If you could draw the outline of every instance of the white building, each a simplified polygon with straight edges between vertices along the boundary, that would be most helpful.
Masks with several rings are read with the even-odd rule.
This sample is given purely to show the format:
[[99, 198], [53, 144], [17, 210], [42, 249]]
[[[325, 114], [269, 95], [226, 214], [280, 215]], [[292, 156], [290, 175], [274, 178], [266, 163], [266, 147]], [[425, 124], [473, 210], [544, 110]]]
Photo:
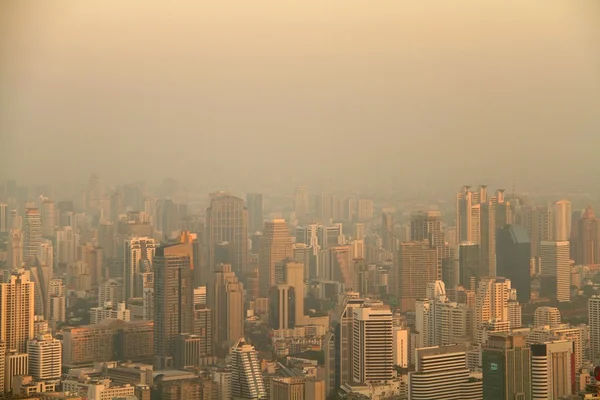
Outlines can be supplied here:
[[387, 381], [393, 378], [394, 355], [393, 342], [393, 330], [392, 313], [387, 306], [364, 306], [353, 309], [353, 334], [352, 338], [353, 352], [352, 375], [354, 383], [369, 383]]
[[532, 400], [557, 400], [563, 396], [572, 394], [571, 378], [573, 373], [571, 360], [573, 344], [570, 340], [564, 340], [531, 345], [531, 364]]
[[34, 335], [34, 282], [31, 281], [29, 271], [22, 269], [11, 272], [4, 271], [3, 283], [0, 283], [0, 304], [2, 307], [2, 312], [0, 312], [0, 341], [5, 342], [7, 351], [15, 350], [20, 353], [25, 353], [27, 343]]
[[556, 236], [555, 240], [562, 241], [568, 241], [570, 238], [572, 219], [571, 202], [567, 200], [560, 200], [555, 203], [556, 232]]
[[117, 303], [115, 307], [111, 302], [106, 302], [103, 307], [95, 307], [90, 309], [90, 324], [96, 324], [100, 322], [105, 319], [116, 319], [128, 322], [131, 320], [131, 311], [127, 309], [124, 302]]
[[36, 338], [29, 341], [27, 350], [29, 357], [28, 366], [29, 364], [29, 374], [35, 379], [39, 381], [60, 379], [61, 375], [62, 361], [62, 348], [61, 341], [52, 337], [53, 336], [49, 334], [40, 335]]
[[402, 368], [408, 368], [409, 364], [409, 339], [408, 330], [400, 327], [394, 327], [393, 332], [393, 364]]
[[111, 386], [110, 379], [106, 378], [93, 379], [87, 376], [84, 376], [80, 378], [70, 377], [63, 380], [63, 391], [70, 392], [83, 396], [89, 400], [111, 400], [117, 398], [126, 398], [131, 396], [135, 396], [135, 387], [128, 384], [120, 386]]
[[471, 379], [471, 373], [467, 367], [466, 354], [466, 346], [462, 345], [421, 348], [416, 350], [416, 356], [415, 371], [409, 373], [409, 400], [430, 400], [434, 399], [455, 400], [483, 400], [483, 390], [482, 381], [477, 379]]
[[556, 297], [559, 302], [570, 302], [570, 281], [571, 277], [570, 266], [570, 245], [569, 241], [542, 241], [540, 245], [541, 276], [556, 277]]
[[264, 381], [261, 372], [260, 364], [257, 353], [254, 347], [246, 343], [244, 339], [240, 338], [230, 351], [231, 367], [231, 392], [232, 398], [249, 398], [259, 400], [265, 400], [268, 398]]
[[542, 306], [537, 308], [534, 313], [534, 326], [535, 328], [547, 326], [553, 327], [561, 324], [561, 315], [559, 310], [555, 307]]

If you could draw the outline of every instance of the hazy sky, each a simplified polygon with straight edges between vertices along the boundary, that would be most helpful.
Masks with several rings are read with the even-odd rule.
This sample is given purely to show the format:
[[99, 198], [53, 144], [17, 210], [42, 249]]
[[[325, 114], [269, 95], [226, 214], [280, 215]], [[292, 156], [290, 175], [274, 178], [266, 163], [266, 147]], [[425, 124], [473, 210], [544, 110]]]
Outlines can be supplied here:
[[575, 180], [599, 176], [600, 132], [600, 2], [596, 0], [440, 0], [337, 0], [202, 0], [188, 1], [94, 0], [51, 1], [4, 0], [0, 1], [0, 174], [31, 182], [82, 180], [94, 171], [107, 180], [159, 179], [179, 175], [182, 180], [204, 181], [209, 174], [224, 182], [293, 180], [306, 182], [317, 177], [355, 179], [358, 185], [367, 179], [395, 177], [406, 181], [451, 182]]

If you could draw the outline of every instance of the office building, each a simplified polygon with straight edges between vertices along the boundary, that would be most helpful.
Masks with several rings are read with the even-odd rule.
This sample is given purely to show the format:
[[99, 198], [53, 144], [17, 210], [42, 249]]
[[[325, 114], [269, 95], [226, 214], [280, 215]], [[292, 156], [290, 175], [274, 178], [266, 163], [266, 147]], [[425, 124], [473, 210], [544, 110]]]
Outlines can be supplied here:
[[367, 383], [384, 382], [393, 378], [393, 361], [394, 357], [392, 311], [386, 306], [362, 306], [353, 309], [353, 337], [352, 341], [353, 347], [352, 377], [354, 383]]
[[17, 229], [10, 229], [8, 238], [7, 249], [7, 268], [20, 268], [24, 261], [23, 234], [21, 230]]
[[293, 201], [293, 208], [297, 219], [301, 220], [308, 217], [310, 213], [310, 207], [308, 189], [305, 187], [300, 187], [295, 190]]
[[0, 233], [3, 233], [8, 232], [11, 228], [9, 222], [9, 208], [7, 204], [5, 203], [0, 202]]
[[127, 384], [119, 386], [111, 384], [110, 378], [97, 378], [88, 376], [78, 377], [69, 376], [63, 380], [62, 384], [64, 392], [79, 393], [86, 393], [86, 399], [91, 400], [118, 399], [125, 399], [134, 397], [135, 391], [135, 387], [131, 385]]
[[6, 393], [11, 391], [13, 387], [14, 383], [19, 376], [28, 376], [28, 353], [21, 353], [14, 350], [7, 350], [4, 365], [4, 392]]
[[600, 264], [600, 222], [596, 216], [591, 206], [588, 206], [582, 214], [578, 218], [574, 218], [572, 222], [572, 228], [569, 239], [572, 247], [571, 251], [571, 255], [577, 265], [583, 265]]
[[556, 207], [554, 212], [556, 220], [555, 224], [556, 228], [556, 233], [555, 240], [560, 241], [565, 241], [570, 240], [571, 233], [572, 217], [571, 202], [567, 200], [563, 199], [556, 202], [554, 206]]
[[408, 396], [409, 400], [430, 400], [434, 399], [455, 400], [483, 400], [483, 389], [481, 380], [471, 379], [470, 371], [467, 367], [466, 345], [443, 346], [415, 349], [415, 372], [409, 372], [409, 391]]
[[296, 324], [295, 304], [296, 298], [294, 291], [294, 288], [288, 285], [277, 285], [271, 287], [269, 298], [269, 311], [270, 327], [275, 330], [284, 329], [291, 329], [295, 328]]
[[531, 345], [531, 369], [532, 391], [532, 400], [557, 400], [564, 396], [572, 394], [572, 377], [574, 373], [572, 360], [573, 344], [570, 340], [563, 340]]
[[181, 333], [191, 333], [193, 325], [193, 280], [192, 276], [193, 262], [192, 246], [189, 242], [171, 245], [166, 245], [156, 248], [153, 265], [154, 269], [154, 343], [155, 369], [168, 369], [172, 367], [172, 362], [175, 340]]
[[215, 253], [216, 246], [220, 243], [227, 242], [232, 246], [232, 259], [230, 263], [232, 267], [232, 271], [239, 275], [239, 279], [245, 279], [247, 263], [248, 247], [248, 213], [243, 200], [228, 193], [224, 192], [217, 192], [210, 195], [210, 205], [206, 211], [206, 219], [208, 238], [208, 265], [211, 270], [217, 263]]
[[[9, 276], [4, 277], [3, 283], [0, 283], [0, 304], [2, 307], [2, 313], [0, 313], [0, 341], [4, 342], [8, 351], [15, 351], [18, 353], [25, 353], [28, 341], [34, 337], [34, 292], [35, 294], [34, 282], [30, 280], [30, 272], [23, 269], [14, 270]], [[9, 271], [4, 271], [6, 275]]]
[[570, 295], [570, 281], [571, 277], [570, 270], [570, 250], [568, 241], [555, 242], [541, 241], [540, 246], [541, 278], [550, 278], [548, 281], [552, 287], [545, 288], [543, 280], [541, 290], [551, 298], [555, 298], [560, 302], [569, 302], [571, 298]]
[[25, 210], [24, 223], [24, 239], [23, 243], [24, 253], [24, 258], [37, 255], [38, 247], [41, 241], [42, 237], [41, 218], [39, 209], [35, 208], [29, 208]]
[[354, 264], [352, 258], [351, 246], [347, 245], [330, 247], [324, 251], [324, 259], [321, 278], [332, 281], [340, 282], [350, 289], [356, 286], [355, 277]]
[[305, 399], [305, 378], [301, 377], [283, 377], [281, 378], [275, 378], [271, 379], [270, 384], [269, 398], [272, 400], [286, 400]]
[[394, 253], [396, 249], [396, 238], [394, 232], [394, 214], [392, 210], [384, 210], [382, 213], [381, 231], [382, 245], [383, 249], [388, 251]]
[[600, 360], [600, 296], [594, 294], [588, 301], [588, 321], [590, 341], [589, 345], [590, 349], [590, 357], [593, 362], [598, 363]]
[[143, 270], [145, 264], [149, 264], [150, 270], [152, 265], [152, 261], [154, 257], [156, 246], [154, 239], [147, 237], [133, 237], [124, 240], [124, 268], [123, 272], [124, 290], [124, 297], [126, 305], [131, 297], [139, 297], [140, 293], [136, 293], [135, 286], [140, 274], [144, 272], [151, 272]]
[[475, 290], [479, 281], [483, 277], [488, 275], [482, 272], [482, 264], [480, 258], [480, 248], [478, 244], [471, 242], [462, 242], [458, 248], [458, 262], [459, 276], [458, 283], [465, 289]]
[[551, 328], [561, 325], [561, 315], [559, 309], [555, 307], [541, 306], [542, 307], [537, 307], [534, 313], [534, 327], [537, 328], [545, 326], [549, 326]]
[[262, 231], [264, 226], [263, 215], [263, 195], [259, 193], [248, 193], [246, 197], [246, 204], [248, 212], [248, 225], [250, 232]]
[[474, 320], [475, 333], [478, 343], [485, 344], [486, 336], [487, 332], [509, 331], [511, 327], [510, 324], [509, 305], [511, 294], [511, 281], [501, 277], [494, 278], [483, 278], [479, 283], [476, 294]]
[[399, 307], [402, 312], [409, 311], [414, 311], [415, 303], [417, 299], [426, 297], [426, 292], [427, 284], [441, 278], [441, 272], [438, 267], [438, 263], [437, 252], [435, 248], [431, 247], [427, 241], [419, 242], [403, 242], [399, 244], [398, 255], [395, 268], [395, 277], [394, 281], [395, 285], [392, 289], [392, 293], [397, 295], [399, 300]]
[[521, 212], [522, 226], [527, 230], [531, 245], [531, 257], [541, 257], [541, 242], [548, 241], [554, 241], [556, 234], [556, 219], [554, 213], [554, 208], [549, 206], [530, 206], [524, 208]]
[[90, 309], [90, 324], [96, 324], [106, 319], [116, 319], [128, 322], [131, 320], [131, 312], [126, 306], [124, 302], [114, 304], [110, 302], [106, 302], [102, 307], [94, 307]]
[[522, 303], [528, 303], [530, 299], [531, 285], [530, 271], [531, 253], [531, 245], [526, 229], [520, 226], [512, 225], [506, 225], [497, 231], [496, 243], [497, 275], [510, 279], [514, 288], [517, 289], [518, 301]]
[[56, 212], [54, 202], [44, 197], [40, 204], [41, 213], [41, 232], [43, 236], [48, 237], [53, 237], [55, 233], [56, 225], [57, 227], [56, 216]]
[[272, 286], [282, 283], [277, 281], [276, 276], [276, 264], [281, 261], [293, 258], [293, 253], [292, 240], [285, 220], [281, 219], [273, 219], [275, 220], [265, 222], [263, 234], [260, 239], [259, 260], [259, 292], [261, 297], [267, 297]]
[[531, 352], [525, 341], [525, 336], [498, 334], [489, 336], [486, 346], [483, 350], [482, 359], [483, 385], [483, 399], [488, 400], [512, 400], [516, 399], [531, 400]]
[[61, 378], [62, 358], [62, 345], [60, 340], [54, 338], [49, 334], [43, 334], [29, 341], [27, 350], [28, 356], [28, 372], [33, 378], [40, 381], [47, 380], [57, 380]]
[[217, 265], [213, 274], [213, 279], [207, 290], [207, 300], [209, 308], [213, 311], [213, 339], [216, 346], [220, 349], [226, 349], [235, 344], [239, 338], [244, 336], [244, 289], [243, 285], [232, 270], [231, 265], [225, 264]]
[[372, 199], [361, 198], [357, 200], [357, 205], [356, 222], [368, 222], [373, 219], [374, 211], [374, 204]]
[[246, 343], [244, 339], [240, 338], [231, 349], [230, 353], [231, 383], [231, 394], [233, 399], [264, 400], [268, 399], [264, 381], [262, 375], [257, 353], [254, 347]]

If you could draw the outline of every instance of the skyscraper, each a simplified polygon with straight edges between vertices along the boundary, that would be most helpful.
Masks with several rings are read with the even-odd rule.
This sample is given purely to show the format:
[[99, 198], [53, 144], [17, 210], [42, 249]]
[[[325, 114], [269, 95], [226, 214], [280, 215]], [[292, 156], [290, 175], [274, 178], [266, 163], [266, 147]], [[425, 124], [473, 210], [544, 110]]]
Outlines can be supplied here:
[[352, 375], [354, 383], [372, 383], [390, 380], [393, 376], [393, 332], [392, 313], [388, 306], [362, 306], [353, 309], [353, 352]]
[[573, 220], [573, 224], [570, 237], [569, 239], [572, 247], [571, 251], [571, 255], [577, 264], [584, 265], [596, 264], [600, 263], [600, 222], [596, 217], [593, 209], [588, 206], [579, 218]]
[[230, 355], [231, 359], [231, 394], [233, 399], [265, 400], [268, 398], [264, 381], [262, 375], [257, 353], [254, 347], [246, 343], [241, 337], [231, 349]]
[[293, 208], [297, 219], [302, 219], [308, 217], [310, 212], [310, 208], [308, 190], [306, 187], [300, 187], [295, 190], [293, 201]]
[[503, 277], [488, 278], [490, 277], [481, 279], [477, 287], [475, 313], [474, 320], [475, 336], [479, 343], [485, 344], [487, 333], [492, 332], [509, 332], [511, 327], [510, 325], [509, 304], [511, 293], [511, 281]]
[[41, 211], [41, 225], [42, 235], [48, 237], [54, 236], [57, 223], [56, 222], [56, 212], [54, 202], [44, 197], [40, 205]]
[[41, 223], [41, 219], [39, 211], [37, 208], [29, 208], [25, 210], [24, 227], [24, 258], [26, 259], [30, 256], [37, 256], [38, 247], [42, 238]]
[[259, 260], [259, 291], [261, 297], [267, 297], [271, 287], [283, 282], [277, 282], [275, 267], [277, 263], [286, 259], [291, 259], [293, 255], [292, 239], [289, 232], [286, 222], [282, 219], [273, 219], [275, 220], [265, 222], [264, 231], [260, 239]]
[[416, 299], [426, 297], [426, 289], [428, 283], [441, 279], [441, 272], [438, 267], [438, 263], [437, 252], [435, 248], [431, 247], [427, 241], [420, 242], [403, 242], [399, 244], [398, 255], [395, 268], [395, 293], [398, 297], [399, 301], [399, 307], [401, 311], [410, 311], [414, 310]]
[[555, 240], [560, 241], [566, 241], [570, 239], [572, 219], [571, 202], [563, 199], [555, 203], [555, 212], [556, 224], [555, 222], [556, 229], [556, 233]]
[[295, 303], [296, 299], [293, 286], [279, 284], [271, 287], [269, 298], [269, 316], [271, 328], [276, 330], [283, 329], [294, 329], [296, 325]]
[[231, 265], [225, 264], [220, 264], [216, 266], [213, 275], [213, 279], [207, 290], [207, 299], [208, 305], [213, 313], [213, 338], [218, 349], [228, 348], [244, 335], [244, 289], [242, 283], [238, 281], [236, 274], [231, 270]]
[[[550, 241], [544, 241], [540, 243], [540, 251], [541, 273], [542, 278], [551, 278], [546, 281], [542, 281], [542, 286], [541, 290], [548, 294], [551, 298], [554, 295], [559, 302], [570, 302], [570, 258], [569, 241], [554, 242]], [[553, 287], [544, 288], [544, 282], [550, 282]]]
[[8, 271], [4, 271], [5, 275], [2, 283], [0, 283], [0, 341], [5, 342], [7, 351], [15, 351], [19, 353], [25, 353], [28, 341], [34, 337], [34, 284], [30, 279], [29, 272], [23, 269], [19, 269], [8, 275]]
[[263, 195], [259, 193], [248, 193], [246, 197], [246, 202], [248, 213], [248, 225], [250, 232], [255, 232], [263, 230]]
[[513, 286], [517, 291], [518, 300], [522, 303], [528, 303], [530, 299], [530, 292], [531, 280], [530, 276], [531, 248], [530, 241], [526, 229], [520, 226], [512, 225], [507, 225], [497, 230], [496, 243], [497, 275], [505, 277], [511, 280]]
[[18, 268], [22, 265], [24, 260], [23, 239], [23, 234], [21, 230], [17, 229], [10, 229], [9, 233], [7, 251], [7, 268]]
[[482, 264], [480, 258], [480, 249], [478, 244], [471, 242], [464, 242], [459, 244], [458, 256], [459, 276], [458, 283], [466, 289], [475, 290], [480, 279], [488, 274], [482, 273]]
[[134, 297], [136, 293], [135, 286], [139, 274], [146, 271], [142, 271], [142, 263], [149, 263], [151, 266], [154, 257], [156, 245], [154, 239], [147, 237], [133, 237], [124, 240], [124, 268], [123, 273], [125, 294], [125, 301], [127, 305], [130, 299]]
[[193, 252], [191, 244], [186, 243], [167, 245], [156, 248], [153, 265], [154, 271], [154, 343], [155, 369], [169, 369], [173, 367], [173, 357], [175, 349], [175, 343], [178, 336], [183, 333], [191, 333], [193, 329], [193, 287], [192, 268]]
[[546, 206], [540, 206], [536, 207], [528, 207], [522, 210], [522, 226], [527, 229], [531, 244], [531, 257], [540, 257], [540, 245], [542, 241], [553, 241], [556, 235], [556, 226], [555, 228], [556, 219], [554, 215], [554, 208]]
[[210, 195], [210, 205], [206, 212], [206, 218], [208, 237], [208, 265], [210, 269], [214, 268], [216, 264], [215, 251], [216, 246], [220, 243], [227, 242], [231, 244], [232, 248], [232, 255], [231, 266], [233, 271], [237, 273], [240, 279], [245, 279], [247, 263], [248, 249], [248, 214], [242, 199], [225, 192], [217, 192]]
[[588, 320], [590, 339], [590, 357], [593, 362], [597, 364], [600, 359], [600, 296], [596, 295], [591, 297], [588, 301]]
[[381, 231], [382, 245], [383, 249], [394, 253], [396, 248], [395, 242], [396, 240], [394, 232], [394, 215], [392, 210], [386, 210], [384, 209], [382, 213]]
[[571, 340], [563, 340], [531, 345], [531, 370], [532, 392], [532, 400], [554, 400], [572, 394], [572, 389], [571, 378], [574, 373], [572, 364], [573, 344]]
[[486, 347], [483, 349], [482, 360], [483, 382], [483, 399], [488, 400], [512, 400], [516, 399], [531, 400], [531, 350], [526, 344], [524, 336], [501, 334], [496, 334], [489, 337]]

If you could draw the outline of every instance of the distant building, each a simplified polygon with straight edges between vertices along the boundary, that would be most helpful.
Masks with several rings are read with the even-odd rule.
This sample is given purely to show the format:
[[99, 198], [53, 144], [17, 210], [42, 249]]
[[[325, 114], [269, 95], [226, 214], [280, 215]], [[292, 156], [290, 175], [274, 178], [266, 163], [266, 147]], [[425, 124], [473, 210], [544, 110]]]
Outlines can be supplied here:
[[262, 375], [257, 353], [253, 346], [246, 343], [242, 337], [232, 348], [230, 353], [232, 377], [231, 378], [231, 394], [233, 399], [265, 400], [268, 398], [264, 381]]
[[510, 279], [514, 287], [517, 291], [518, 300], [522, 303], [528, 303], [530, 299], [531, 285], [530, 271], [531, 255], [531, 245], [526, 229], [520, 226], [512, 225], [506, 225], [498, 230], [496, 238], [496, 243], [497, 275]]

